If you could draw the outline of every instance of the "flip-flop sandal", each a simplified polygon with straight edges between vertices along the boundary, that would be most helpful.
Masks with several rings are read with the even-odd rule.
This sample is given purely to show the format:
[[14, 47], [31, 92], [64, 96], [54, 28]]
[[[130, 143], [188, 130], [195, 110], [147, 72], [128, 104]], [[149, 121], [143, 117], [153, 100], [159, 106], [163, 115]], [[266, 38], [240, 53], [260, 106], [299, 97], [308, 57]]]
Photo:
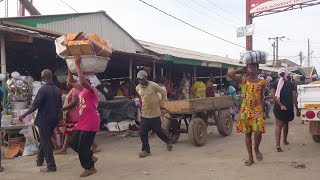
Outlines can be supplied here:
[[258, 161], [262, 161], [263, 160], [263, 156], [261, 152], [257, 153], [256, 154], [256, 158]]
[[97, 173], [97, 170], [91, 171], [93, 170], [86, 170], [79, 176], [82, 177], [87, 177], [96, 173]]
[[285, 145], [289, 145], [291, 143], [287, 142], [282, 143]]
[[278, 147], [277, 148], [277, 152], [283, 152], [282, 148]]
[[253, 160], [246, 160], [244, 164], [247, 166], [250, 166], [255, 163], [254, 162]]

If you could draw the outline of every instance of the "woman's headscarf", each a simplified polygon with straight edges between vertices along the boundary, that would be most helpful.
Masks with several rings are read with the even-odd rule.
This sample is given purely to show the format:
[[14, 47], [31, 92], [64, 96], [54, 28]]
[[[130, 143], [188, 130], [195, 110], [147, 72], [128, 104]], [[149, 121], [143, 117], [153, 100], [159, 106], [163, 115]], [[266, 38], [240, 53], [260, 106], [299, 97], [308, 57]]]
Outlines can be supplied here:
[[[278, 83], [275, 95], [277, 98], [278, 99], [280, 100], [280, 96], [282, 88], [283, 88], [284, 82], [284, 81], [289, 79], [287, 79], [288, 75], [288, 70], [285, 68], [281, 68], [280, 70], [279, 68], [278, 74], [280, 78], [278, 82]], [[282, 77], [279, 75], [281, 74], [284, 73], [284, 76]]]

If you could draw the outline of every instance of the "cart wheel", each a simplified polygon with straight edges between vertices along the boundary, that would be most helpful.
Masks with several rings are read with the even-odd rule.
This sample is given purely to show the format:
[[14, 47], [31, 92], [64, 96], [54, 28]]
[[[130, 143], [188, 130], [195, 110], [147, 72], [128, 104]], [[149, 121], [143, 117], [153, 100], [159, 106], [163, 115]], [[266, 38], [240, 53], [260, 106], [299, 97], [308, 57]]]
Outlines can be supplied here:
[[312, 137], [314, 141], [314, 142], [319, 143], [320, 143], [320, 135], [312, 135]]
[[179, 122], [178, 121], [173, 119], [169, 119], [165, 116], [164, 115], [163, 120], [161, 124], [162, 129], [164, 130], [171, 140], [171, 143], [176, 143], [178, 140], [180, 136], [180, 133], [174, 132], [173, 133], [173, 128], [178, 129], [176, 128], [180, 128]]
[[205, 143], [206, 145], [207, 137], [207, 128], [206, 124], [204, 120], [200, 118], [195, 118], [191, 120], [189, 125], [188, 132], [189, 139], [192, 144], [196, 146], [203, 146]]
[[232, 133], [233, 127], [233, 122], [230, 114], [228, 110], [221, 110], [219, 113], [218, 118], [216, 124], [217, 124], [217, 128], [219, 132], [222, 136], [228, 136]]

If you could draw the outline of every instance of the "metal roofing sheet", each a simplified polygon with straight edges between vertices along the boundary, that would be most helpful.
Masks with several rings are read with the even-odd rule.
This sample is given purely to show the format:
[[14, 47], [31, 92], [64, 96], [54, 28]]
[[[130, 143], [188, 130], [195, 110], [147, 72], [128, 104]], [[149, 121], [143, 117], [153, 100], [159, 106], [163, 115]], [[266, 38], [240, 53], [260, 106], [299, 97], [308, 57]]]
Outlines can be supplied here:
[[27, 35], [38, 38], [50, 40], [55, 40], [56, 37], [53, 35], [51, 36], [42, 34], [42, 33], [37, 31], [25, 29], [23, 28], [12, 27], [3, 25], [0, 25], [0, 32], [9, 33], [14, 33], [18, 34]]
[[[162, 45], [144, 41], [138, 40], [138, 42], [144, 46], [144, 48], [162, 55], [169, 55], [177, 57], [182, 58], [201, 61], [200, 63], [202, 66], [217, 67], [225, 67], [232, 66], [241, 67], [245, 66], [243, 64], [239, 64], [239, 60], [228, 58], [223, 57], [215, 55], [207, 54], [189, 50], [185, 49], [178, 48]], [[274, 68], [268, 67], [264, 65], [261, 65], [260, 68], [262, 70], [272, 72], [277, 72], [279, 68]]]
[[113, 48], [117, 50], [131, 53], [142, 52], [144, 51], [144, 48], [127, 32], [118, 24], [110, 17], [103, 11], [98, 11], [100, 12], [86, 13], [67, 14], [55, 15], [35, 16], [31, 16], [12, 18], [4, 18], [0, 19], [0, 20], [4, 20], [30, 26], [59, 32], [64, 33], [79, 33], [77, 32], [93, 33], [97, 34], [104, 39], [111, 40]]

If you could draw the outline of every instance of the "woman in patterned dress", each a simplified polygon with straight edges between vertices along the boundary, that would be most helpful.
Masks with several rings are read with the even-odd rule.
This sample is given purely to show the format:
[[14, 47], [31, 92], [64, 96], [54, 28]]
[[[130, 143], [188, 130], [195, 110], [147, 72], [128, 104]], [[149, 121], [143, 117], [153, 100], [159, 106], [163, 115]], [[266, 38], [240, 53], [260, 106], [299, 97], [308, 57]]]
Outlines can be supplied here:
[[[265, 80], [258, 78], [258, 74], [259, 64], [253, 63], [255, 64], [248, 64], [245, 68], [233, 71], [228, 72], [229, 77], [240, 85], [241, 89], [242, 105], [241, 103], [240, 117], [237, 124], [237, 132], [241, 133], [245, 133], [245, 140], [249, 157], [247, 161], [245, 161], [245, 166], [251, 166], [254, 162], [252, 150], [252, 134], [254, 134], [254, 149], [257, 161], [262, 161], [263, 159], [262, 153], [260, 152], [259, 147], [262, 139], [262, 135], [265, 131], [264, 121], [263, 116], [263, 93], [265, 86]], [[238, 74], [242, 74], [242, 76], [236, 75]]]

